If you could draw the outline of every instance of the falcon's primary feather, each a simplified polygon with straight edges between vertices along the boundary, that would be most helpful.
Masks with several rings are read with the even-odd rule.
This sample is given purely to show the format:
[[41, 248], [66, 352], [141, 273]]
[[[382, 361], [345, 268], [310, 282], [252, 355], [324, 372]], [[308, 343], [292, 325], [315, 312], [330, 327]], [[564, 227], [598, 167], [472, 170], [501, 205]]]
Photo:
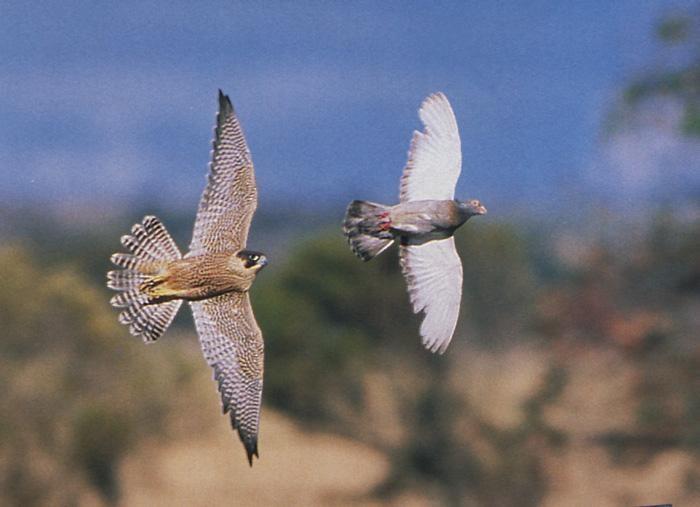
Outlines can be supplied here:
[[134, 225], [130, 235], [122, 236], [122, 244], [130, 253], [116, 253], [110, 260], [121, 269], [108, 272], [108, 287], [121, 292], [111, 299], [112, 305], [123, 309], [118, 320], [128, 326], [131, 333], [151, 342], [159, 338], [170, 325], [183, 301], [188, 301], [191, 306], [205, 359], [213, 369], [225, 412], [230, 414], [232, 426], [237, 430], [251, 465], [253, 456], [258, 456], [258, 436], [263, 379], [263, 339], [252, 310], [248, 292], [257, 274], [268, 262], [263, 254], [246, 249], [247, 236], [257, 204], [257, 191], [251, 155], [229, 98], [219, 91], [219, 105], [213, 145], [213, 155], [206, 186], [199, 205], [189, 252], [183, 257], [168, 232], [158, 219], [152, 216], [145, 217], [142, 223]]
[[425, 316], [420, 328], [423, 344], [432, 351], [444, 352], [451, 341], [458, 320], [462, 290], [462, 265], [454, 243], [453, 233], [472, 216], [486, 214], [486, 209], [478, 200], [460, 201], [454, 199], [455, 187], [461, 171], [461, 143], [456, 120], [448, 100], [441, 92], [426, 97], [420, 108], [419, 116], [425, 126], [423, 132], [414, 132], [405, 168], [400, 183], [400, 204], [390, 206], [364, 201], [352, 201], [348, 207], [343, 226], [344, 232], [354, 253], [367, 262], [397, 241], [399, 245], [400, 264], [407, 283], [411, 303], [415, 313], [424, 312]]

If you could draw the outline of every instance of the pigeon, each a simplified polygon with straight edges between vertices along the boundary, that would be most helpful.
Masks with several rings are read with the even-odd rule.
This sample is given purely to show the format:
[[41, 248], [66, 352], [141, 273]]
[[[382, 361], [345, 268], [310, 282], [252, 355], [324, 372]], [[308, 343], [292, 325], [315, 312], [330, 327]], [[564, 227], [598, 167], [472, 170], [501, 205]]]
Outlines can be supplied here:
[[368, 261], [381, 253], [396, 241], [399, 246], [400, 266], [406, 281], [414, 313], [425, 312], [420, 329], [423, 345], [432, 352], [444, 353], [452, 338], [458, 319], [461, 300], [463, 275], [461, 261], [456, 249], [453, 235], [470, 217], [487, 214], [486, 207], [477, 199], [462, 201], [454, 199], [455, 187], [461, 171], [461, 143], [455, 116], [448, 100], [443, 93], [436, 93], [426, 97], [419, 110], [419, 116], [424, 126], [424, 132], [414, 132], [408, 155], [408, 160], [400, 182], [400, 203], [392, 206], [359, 200], [352, 201], [348, 206], [343, 225], [343, 231], [353, 252], [364, 261]]

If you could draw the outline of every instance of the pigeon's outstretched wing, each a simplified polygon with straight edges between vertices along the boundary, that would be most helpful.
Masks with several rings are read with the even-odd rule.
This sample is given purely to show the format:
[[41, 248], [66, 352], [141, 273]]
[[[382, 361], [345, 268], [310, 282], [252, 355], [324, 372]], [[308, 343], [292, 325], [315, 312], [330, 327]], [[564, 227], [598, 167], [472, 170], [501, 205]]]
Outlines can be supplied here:
[[258, 456], [257, 444], [263, 383], [263, 338], [252, 311], [248, 293], [231, 292], [208, 299], [190, 302], [194, 317], [196, 327], [205, 359], [214, 370], [214, 374], [222, 400], [224, 413], [230, 412], [232, 427], [237, 430], [244, 445], [251, 466], [253, 455]]
[[415, 313], [423, 311], [425, 316], [420, 328], [423, 343], [430, 351], [443, 353], [451, 341], [459, 315], [462, 290], [462, 265], [455, 247], [454, 238], [428, 242], [422, 245], [400, 247], [400, 262], [403, 274], [406, 279], [411, 302]]
[[257, 206], [257, 192], [252, 159], [241, 128], [229, 98], [219, 90], [219, 109], [213, 144], [213, 154], [206, 186], [199, 204], [189, 255], [237, 250], [245, 247], [252, 217]]
[[419, 116], [425, 126], [424, 132], [414, 132], [409, 151], [408, 160], [400, 182], [400, 201], [433, 200], [450, 200], [454, 198], [455, 187], [461, 171], [461, 145], [457, 123], [449, 102], [443, 93], [435, 93], [426, 98], [420, 106]]

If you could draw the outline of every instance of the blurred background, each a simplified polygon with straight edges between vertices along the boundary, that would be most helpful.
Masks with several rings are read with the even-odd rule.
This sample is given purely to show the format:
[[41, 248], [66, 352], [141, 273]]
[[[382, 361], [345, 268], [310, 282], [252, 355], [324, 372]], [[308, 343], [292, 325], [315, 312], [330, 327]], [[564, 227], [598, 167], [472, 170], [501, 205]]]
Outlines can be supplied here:
[[[688, 1], [600, 1], [572, 3], [536, 2], [382, 2], [208, 2], [205, 8], [188, 2], [40, 3], [0, 2], [0, 504], [6, 505], [385, 505], [512, 506], [700, 504], [700, 4]], [[252, 290], [257, 318], [266, 338], [266, 373], [259, 459], [250, 470], [237, 437], [230, 431], [186, 308], [159, 343], [146, 347], [117, 324], [103, 280], [121, 235], [146, 214], [158, 214], [183, 248], [187, 245], [208, 162], [218, 87], [232, 96], [256, 163], [260, 202], [249, 244], [272, 259]], [[483, 200], [490, 212], [457, 232], [465, 274], [462, 314], [453, 342], [444, 357], [423, 351], [393, 249], [366, 265], [351, 255], [338, 226], [352, 197], [394, 203], [420, 101], [435, 90], [448, 94], [461, 130], [464, 167], [456, 195]]]

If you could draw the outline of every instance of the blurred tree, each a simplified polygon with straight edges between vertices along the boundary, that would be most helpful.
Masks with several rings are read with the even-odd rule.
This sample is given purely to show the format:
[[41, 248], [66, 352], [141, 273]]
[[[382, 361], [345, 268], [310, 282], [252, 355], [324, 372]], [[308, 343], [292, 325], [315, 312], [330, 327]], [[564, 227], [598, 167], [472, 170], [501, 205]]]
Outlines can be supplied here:
[[[281, 271], [260, 278], [253, 291], [257, 315], [267, 339], [266, 390], [273, 403], [309, 421], [329, 416], [327, 409], [342, 402], [356, 409], [361, 403], [361, 374], [381, 365], [385, 355], [400, 357], [422, 351], [418, 331], [420, 319], [412, 313], [394, 248], [366, 264], [355, 258], [336, 233], [306, 243], [293, 253]], [[516, 330], [526, 324], [532, 305], [535, 282], [530, 272], [524, 243], [511, 228], [497, 225], [470, 230], [470, 235], [458, 239], [458, 247], [464, 260], [465, 282], [464, 313], [461, 320], [470, 320], [486, 340], [506, 342], [519, 336]], [[324, 385], [324, 393], [314, 387]]]
[[341, 414], [357, 411], [362, 405], [362, 381], [364, 373], [377, 366], [379, 351], [396, 340], [405, 346], [405, 335], [415, 336], [417, 327], [411, 313], [396, 259], [389, 255], [383, 256], [366, 265], [352, 256], [341, 238], [334, 234], [307, 242], [292, 254], [282, 269], [268, 277], [261, 276], [253, 291], [257, 318], [266, 337], [266, 396], [270, 402], [311, 424], [332, 422], [337, 425], [345, 422]]
[[464, 292], [462, 304], [462, 322], [470, 323], [475, 333], [470, 333], [470, 340], [479, 340], [482, 345], [502, 345], [522, 338], [522, 332], [527, 326], [531, 318], [537, 288], [532, 268], [532, 256], [526, 241], [513, 225], [495, 223], [485, 226], [481, 224], [474, 224], [467, 233], [458, 235], [457, 240], [459, 253], [463, 261], [464, 279]]
[[0, 344], [0, 380], [3, 386], [3, 396], [0, 400], [0, 503], [19, 505], [56, 504], [75, 504], [85, 482], [94, 486], [108, 502], [116, 502], [119, 495], [117, 468], [122, 455], [139, 439], [162, 430], [163, 415], [169, 410], [169, 397], [189, 378], [180, 371], [185, 361], [171, 360], [179, 353], [174, 349], [153, 349], [144, 355], [141, 342], [126, 340], [106, 302], [107, 292], [95, 289], [74, 271], [60, 268], [45, 268], [34, 262], [25, 250], [4, 247], [0, 251]]
[[[300, 245], [283, 267], [260, 278], [253, 290], [257, 317], [266, 337], [266, 400], [314, 427], [332, 429], [373, 445], [389, 455], [392, 471], [376, 493], [386, 497], [425, 486], [446, 504], [461, 505], [469, 499], [485, 500], [523, 498], [523, 493], [509, 477], [524, 481], [535, 457], [515, 461], [507, 456], [513, 453], [530, 456], [524, 448], [530, 436], [509, 437], [484, 427], [477, 431], [493, 446], [504, 468], [489, 469], [457, 430], [467, 419], [480, 428], [477, 415], [464, 413], [465, 400], [455, 393], [446, 378], [452, 370], [451, 356], [464, 346], [462, 329], [470, 329], [467, 340], [495, 346], [521, 340], [529, 319], [536, 290], [525, 243], [512, 226], [494, 225], [473, 228], [458, 237], [458, 248], [464, 261], [465, 283], [464, 312], [450, 351], [444, 356], [433, 355], [422, 348], [418, 331], [420, 319], [412, 313], [394, 248], [366, 264], [354, 257], [336, 231]], [[402, 438], [392, 438], [371, 422], [375, 416], [367, 398], [377, 398], [398, 404], [396, 409]], [[542, 493], [541, 479], [527, 483], [527, 496], [535, 501]], [[373, 393], [376, 388], [366, 378], [379, 375], [387, 382], [389, 392]], [[543, 404], [537, 404], [532, 412], [539, 415]]]
[[635, 80], [625, 90], [625, 104], [634, 110], [647, 101], [662, 97], [678, 100], [683, 104], [684, 112], [678, 127], [682, 133], [694, 137], [700, 136], [700, 12], [688, 10], [675, 12], [663, 17], [657, 25], [656, 32], [658, 39], [664, 44], [667, 58], [664, 58], [663, 63]]

